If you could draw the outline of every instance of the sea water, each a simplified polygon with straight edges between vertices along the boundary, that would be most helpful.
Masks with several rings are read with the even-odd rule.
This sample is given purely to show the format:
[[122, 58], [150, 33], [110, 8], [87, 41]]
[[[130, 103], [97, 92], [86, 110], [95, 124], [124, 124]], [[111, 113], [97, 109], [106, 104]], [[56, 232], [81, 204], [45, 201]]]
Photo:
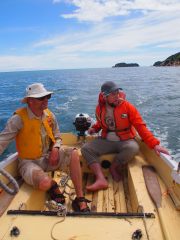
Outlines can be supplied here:
[[[180, 67], [128, 67], [126, 68], [112, 68], [90, 69], [54, 70], [31, 71], [17, 72], [8, 72], [0, 73], [0, 132], [5, 126], [6, 122], [16, 109], [23, 106], [20, 101], [24, 96], [27, 85], [37, 82], [43, 83], [48, 90], [52, 90], [54, 93], [49, 101], [49, 107], [55, 114], [59, 123], [61, 132], [75, 132], [75, 128], [73, 124], [76, 114], [81, 113], [86, 113], [95, 119], [95, 109], [101, 85], [106, 81], [115, 81], [126, 93], [127, 100], [136, 106], [141, 114], [148, 127], [156, 137], [160, 139], [162, 145], [166, 147], [178, 162], [180, 158]], [[0, 158], [1, 160], [11, 153], [15, 151], [15, 144], [11, 143]]]

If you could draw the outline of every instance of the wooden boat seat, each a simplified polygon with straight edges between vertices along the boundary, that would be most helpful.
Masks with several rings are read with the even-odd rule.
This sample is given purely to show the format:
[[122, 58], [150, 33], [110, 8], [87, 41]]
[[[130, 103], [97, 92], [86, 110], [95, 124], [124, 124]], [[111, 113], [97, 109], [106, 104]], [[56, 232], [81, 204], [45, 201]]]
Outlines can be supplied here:
[[[147, 164], [148, 163], [144, 161], [145, 157], [144, 157], [141, 152], [140, 154], [136, 155], [132, 162], [131, 161], [128, 165], [128, 183], [131, 201], [132, 209], [133, 212], [141, 212], [141, 211], [154, 213], [155, 217], [156, 218], [152, 221], [146, 221], [146, 223], [150, 236], [154, 237], [154, 239], [158, 239], [163, 238], [161, 227], [157, 210], [147, 191], [144, 178], [142, 171], [142, 166]], [[169, 227], [169, 234], [171, 237], [171, 239], [176, 239], [176, 234], [173, 230], [174, 225], [178, 229], [177, 219], [180, 218], [179, 212], [175, 210], [174, 206], [172, 205], [174, 204], [170, 196], [170, 195], [165, 194], [167, 189], [163, 182], [161, 178], [157, 176], [160, 186], [162, 194], [163, 221], [165, 223], [163, 223], [165, 228]], [[173, 222], [172, 226], [172, 232], [170, 227], [169, 226], [169, 220], [170, 218]], [[153, 221], [153, 229], [151, 226]]]
[[46, 193], [42, 191], [37, 190], [32, 187], [24, 182], [21, 187], [19, 191], [15, 196], [12, 203], [10, 205], [10, 209], [14, 209], [31, 210], [44, 210], [44, 205], [46, 197]]

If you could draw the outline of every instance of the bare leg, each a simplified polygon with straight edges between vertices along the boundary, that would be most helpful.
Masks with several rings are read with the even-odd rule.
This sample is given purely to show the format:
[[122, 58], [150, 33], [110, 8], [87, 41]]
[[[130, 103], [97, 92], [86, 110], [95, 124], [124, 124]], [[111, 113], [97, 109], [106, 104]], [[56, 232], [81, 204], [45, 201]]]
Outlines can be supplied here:
[[111, 165], [110, 169], [109, 169], [111, 174], [114, 181], [118, 182], [123, 179], [122, 178], [120, 171], [121, 173], [121, 168], [120, 164], [114, 161]]
[[[80, 198], [78, 197], [83, 197], [82, 184], [82, 176], [80, 164], [79, 157], [77, 150], [73, 150], [72, 153], [72, 157], [70, 163], [70, 175], [74, 185], [77, 197]], [[87, 203], [83, 202], [80, 202], [79, 204], [81, 209], [83, 209], [87, 207]]]
[[35, 187], [42, 191], [47, 191], [51, 189], [55, 184], [57, 187], [53, 189], [54, 193], [59, 194], [61, 194], [61, 192], [56, 182], [57, 181], [55, 181], [45, 173], [43, 171], [39, 170], [35, 170], [33, 173], [33, 179], [34, 187]]
[[108, 187], [108, 183], [105, 178], [102, 172], [102, 171], [101, 167], [99, 163], [93, 163], [89, 165], [90, 168], [95, 175], [96, 179], [95, 183], [91, 184], [93, 185], [86, 186], [86, 189], [89, 191], [93, 191], [91, 192], [97, 191], [103, 189], [107, 189]]
[[40, 170], [34, 170], [32, 173], [33, 185], [36, 189], [37, 188], [42, 191], [46, 191], [49, 190], [52, 185], [52, 180], [44, 171]]
[[120, 146], [119, 147], [119, 153], [116, 155], [114, 160], [110, 168], [110, 172], [112, 176], [113, 179], [117, 182], [119, 182], [122, 178], [122, 174], [125, 167], [127, 163], [131, 161], [136, 154], [138, 153], [139, 149], [138, 143], [134, 140], [128, 140], [123, 142], [122, 142]]

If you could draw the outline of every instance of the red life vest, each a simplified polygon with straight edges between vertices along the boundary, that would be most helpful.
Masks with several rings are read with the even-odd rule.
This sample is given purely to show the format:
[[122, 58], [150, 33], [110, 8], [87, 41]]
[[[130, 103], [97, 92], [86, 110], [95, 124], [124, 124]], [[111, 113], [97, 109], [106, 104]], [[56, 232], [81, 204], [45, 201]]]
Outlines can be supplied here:
[[[154, 148], [154, 146], [159, 144], [161, 142], [156, 138], [155, 138], [151, 132], [146, 126], [146, 125], [137, 109], [130, 103], [129, 102], [125, 100], [125, 95], [122, 91], [121, 97], [122, 96], [121, 102], [118, 106], [114, 107], [114, 111], [115, 131], [116, 135], [119, 136], [120, 140], [125, 140], [132, 139], [136, 136], [136, 130], [140, 136], [143, 140], [150, 148]], [[103, 97], [102, 93], [100, 93], [99, 96], [99, 103], [96, 108], [96, 116], [97, 122], [91, 127], [94, 128], [97, 133], [101, 130], [102, 130], [101, 134], [103, 138], [106, 138], [106, 136], [108, 132], [108, 127], [105, 122], [106, 110], [106, 103]]]
[[[131, 124], [129, 120], [128, 113], [128, 111], [126, 101], [123, 101], [120, 105], [114, 108], [114, 112], [115, 130], [112, 132], [115, 132], [118, 137], [119, 135], [120, 140], [125, 140], [132, 139], [134, 138], [136, 133], [133, 126]], [[113, 130], [108, 130], [108, 126], [107, 126], [105, 121], [106, 113], [106, 106], [104, 105], [102, 106], [98, 105], [96, 109], [96, 116], [100, 123], [102, 129], [102, 133], [101, 133], [103, 138], [106, 138], [107, 133]]]

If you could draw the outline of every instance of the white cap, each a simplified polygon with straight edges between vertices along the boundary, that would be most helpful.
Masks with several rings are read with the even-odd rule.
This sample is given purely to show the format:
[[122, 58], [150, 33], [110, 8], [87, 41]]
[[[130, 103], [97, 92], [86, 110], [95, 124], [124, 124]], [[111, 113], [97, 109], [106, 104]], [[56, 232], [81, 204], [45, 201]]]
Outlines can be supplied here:
[[44, 86], [43, 84], [39, 83], [36, 83], [29, 85], [26, 89], [25, 97], [20, 101], [23, 103], [27, 103], [27, 98], [31, 97], [32, 98], [38, 98], [46, 96], [53, 93], [54, 92], [47, 91]]

